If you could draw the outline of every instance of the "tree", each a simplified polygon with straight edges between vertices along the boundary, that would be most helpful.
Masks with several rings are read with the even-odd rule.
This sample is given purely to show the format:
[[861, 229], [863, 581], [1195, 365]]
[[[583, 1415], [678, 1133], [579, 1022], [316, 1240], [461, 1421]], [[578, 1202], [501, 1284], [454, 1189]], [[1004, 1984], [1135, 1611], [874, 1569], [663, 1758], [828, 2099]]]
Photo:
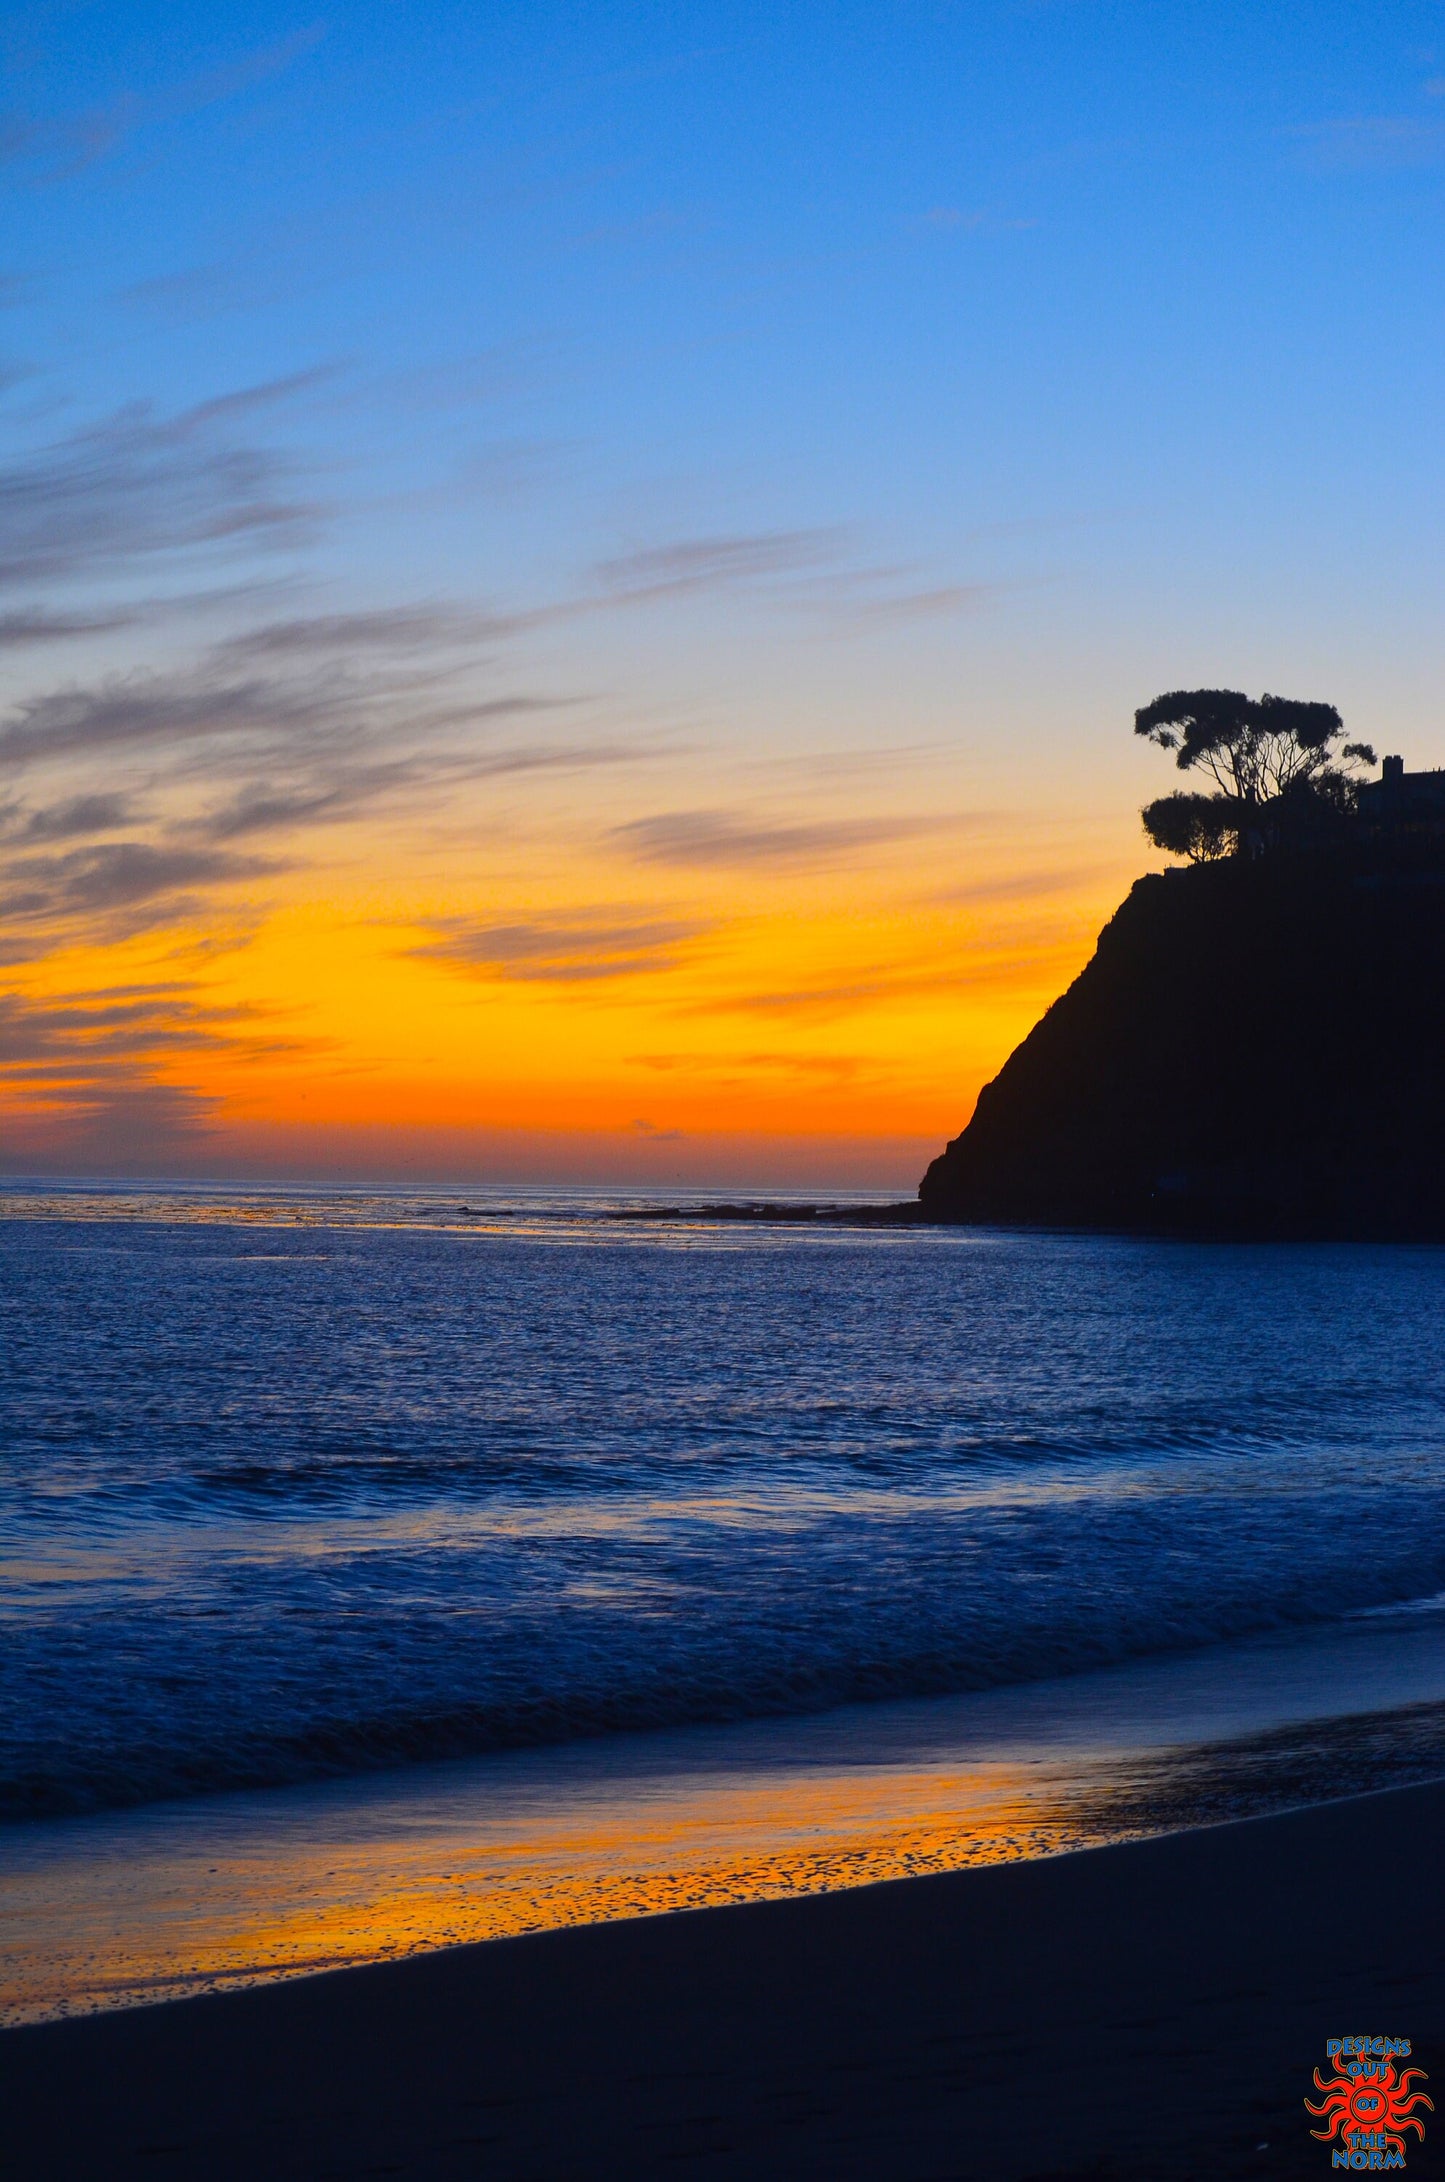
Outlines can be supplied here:
[[1193, 862], [1214, 861], [1236, 852], [1238, 845], [1237, 812], [1226, 797], [1176, 791], [1147, 805], [1141, 814], [1145, 829], [1156, 845], [1168, 853], [1186, 856]]
[[1146, 831], [1161, 849], [1199, 861], [1234, 852], [1251, 853], [1284, 837], [1308, 835], [1313, 824], [1337, 821], [1353, 793], [1348, 768], [1376, 762], [1373, 750], [1364, 742], [1339, 745], [1345, 729], [1337, 708], [1325, 703], [1285, 699], [1267, 693], [1256, 700], [1231, 689], [1166, 692], [1135, 713], [1135, 733], [1174, 753], [1180, 770], [1199, 769], [1215, 782], [1216, 794], [1176, 794], [1155, 800], [1142, 814]]

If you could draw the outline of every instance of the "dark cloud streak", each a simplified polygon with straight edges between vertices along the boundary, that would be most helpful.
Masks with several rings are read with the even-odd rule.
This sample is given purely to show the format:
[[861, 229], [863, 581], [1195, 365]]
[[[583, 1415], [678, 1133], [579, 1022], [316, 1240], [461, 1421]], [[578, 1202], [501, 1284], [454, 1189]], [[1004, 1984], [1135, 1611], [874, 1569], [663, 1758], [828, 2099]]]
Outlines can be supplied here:
[[447, 606], [418, 606], [297, 618], [264, 624], [225, 641], [216, 648], [218, 656], [268, 660], [291, 657], [347, 655], [359, 652], [402, 655], [423, 651], [441, 651], [491, 642], [516, 632], [524, 623], [523, 618], [463, 612]]
[[239, 744], [249, 746], [252, 764], [265, 754], [351, 750], [371, 744], [411, 741], [556, 708], [561, 701], [521, 693], [477, 699], [449, 695], [437, 701], [445, 676], [414, 673], [404, 678], [368, 677], [331, 665], [292, 675], [255, 673], [244, 678], [226, 677], [209, 662], [169, 674], [139, 673], [35, 696], [16, 706], [0, 728], [0, 769], [160, 746], [163, 755], [178, 761], [189, 747], [204, 746], [224, 771], [248, 761], [231, 754]]
[[908, 816], [778, 823], [760, 820], [723, 809], [670, 812], [626, 823], [609, 831], [608, 840], [636, 860], [691, 868], [783, 868], [847, 862], [861, 852], [956, 829], [979, 821], [960, 815], [938, 817]]
[[606, 595], [614, 602], [633, 602], [740, 585], [816, 569], [838, 559], [847, 544], [847, 532], [836, 528], [712, 536], [680, 541], [603, 560], [593, 570]]
[[240, 1058], [299, 1051], [297, 1042], [274, 1035], [254, 1007], [214, 1004], [179, 982], [75, 993], [62, 1001], [40, 1001], [17, 992], [0, 993], [0, 1082], [12, 1093], [0, 1161], [14, 1171], [46, 1162], [132, 1172], [204, 1148], [216, 1100], [191, 1085], [172, 1081], [164, 1072], [188, 1055]]
[[8, 838], [22, 843], [49, 842], [115, 831], [134, 823], [134, 813], [128, 798], [114, 794], [92, 794], [73, 797], [59, 803], [31, 810], [14, 803], [0, 808], [0, 839]]
[[96, 573], [113, 573], [164, 556], [245, 545], [253, 549], [297, 544], [314, 535], [322, 509], [294, 493], [297, 465], [276, 451], [234, 443], [226, 429], [257, 409], [287, 399], [317, 377], [312, 372], [238, 392], [167, 418], [140, 402], [0, 465], [0, 588], [15, 590]]
[[679, 1012], [687, 1016], [760, 1015], [777, 1019], [839, 1019], [855, 1011], [937, 992], [958, 993], [1002, 987], [1011, 990], [1056, 990], [1059, 975], [1077, 969], [1076, 953], [1065, 945], [1051, 949], [1002, 949], [982, 956], [975, 953], [913, 963], [862, 965], [849, 977], [780, 989], [725, 993], [688, 1005]]
[[0, 614], [0, 652], [115, 631], [134, 624], [140, 617], [138, 611], [127, 608], [109, 612], [75, 613], [52, 612], [38, 607]]
[[572, 983], [657, 974], [675, 969], [682, 958], [678, 950], [710, 929], [705, 923], [640, 917], [630, 919], [618, 911], [606, 909], [530, 921], [478, 925], [457, 921], [439, 925], [435, 940], [408, 951], [416, 958], [440, 962], [449, 968], [502, 981]]
[[269, 872], [276, 867], [253, 859], [241, 859], [217, 850], [158, 846], [138, 840], [82, 847], [53, 856], [21, 856], [9, 860], [0, 892], [0, 919], [18, 921], [92, 920], [169, 902], [171, 917], [178, 913], [175, 897], [198, 886], [212, 887]]

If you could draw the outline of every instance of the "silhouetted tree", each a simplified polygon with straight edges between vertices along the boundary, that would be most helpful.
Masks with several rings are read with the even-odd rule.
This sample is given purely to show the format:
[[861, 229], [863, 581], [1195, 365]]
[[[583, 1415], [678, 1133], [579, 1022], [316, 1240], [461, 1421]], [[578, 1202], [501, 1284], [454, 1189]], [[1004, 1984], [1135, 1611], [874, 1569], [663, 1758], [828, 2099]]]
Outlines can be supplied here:
[[1167, 692], [1135, 713], [1135, 732], [1174, 753], [1180, 770], [1199, 768], [1215, 782], [1216, 794], [1178, 793], [1155, 800], [1141, 813], [1146, 831], [1159, 848], [1203, 862], [1231, 853], [1251, 853], [1286, 838], [1309, 838], [1347, 815], [1353, 792], [1347, 768], [1376, 762], [1373, 750], [1365, 743], [1339, 744], [1345, 727], [1333, 705], [1281, 698], [1267, 693], [1256, 700], [1230, 689]]
[[1145, 829], [1157, 846], [1169, 853], [1187, 856], [1192, 862], [1213, 861], [1234, 853], [1238, 846], [1237, 811], [1228, 798], [1197, 793], [1177, 792], [1151, 802], [1141, 813]]

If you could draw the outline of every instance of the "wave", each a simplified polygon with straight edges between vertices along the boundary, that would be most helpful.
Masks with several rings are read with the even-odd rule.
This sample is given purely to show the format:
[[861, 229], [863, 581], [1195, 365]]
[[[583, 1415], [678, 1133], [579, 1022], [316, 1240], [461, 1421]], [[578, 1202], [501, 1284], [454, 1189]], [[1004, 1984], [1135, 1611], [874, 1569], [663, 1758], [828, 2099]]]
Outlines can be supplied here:
[[768, 1234], [742, 1250], [448, 1237], [372, 1226], [239, 1249], [234, 1225], [106, 1219], [0, 1220], [0, 1299], [7, 1333], [0, 1387], [0, 1812], [19, 1819], [615, 1732], [757, 1717], [1026, 1681], [1348, 1614], [1445, 1589], [1445, 1253], [1170, 1246], [1076, 1238]]

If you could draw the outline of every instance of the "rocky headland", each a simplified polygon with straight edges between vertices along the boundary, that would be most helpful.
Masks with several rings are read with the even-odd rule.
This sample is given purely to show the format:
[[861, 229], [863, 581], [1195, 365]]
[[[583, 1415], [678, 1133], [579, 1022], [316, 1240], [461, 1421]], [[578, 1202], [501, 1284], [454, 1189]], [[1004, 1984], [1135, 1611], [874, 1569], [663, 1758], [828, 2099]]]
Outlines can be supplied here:
[[1094, 957], [983, 1090], [968, 1126], [929, 1167], [918, 1192], [925, 1220], [1062, 1225], [1222, 1235], [1445, 1240], [1445, 854], [1433, 840], [1410, 851], [1395, 843], [1293, 855], [1231, 856], [1141, 877], [1100, 935]]

